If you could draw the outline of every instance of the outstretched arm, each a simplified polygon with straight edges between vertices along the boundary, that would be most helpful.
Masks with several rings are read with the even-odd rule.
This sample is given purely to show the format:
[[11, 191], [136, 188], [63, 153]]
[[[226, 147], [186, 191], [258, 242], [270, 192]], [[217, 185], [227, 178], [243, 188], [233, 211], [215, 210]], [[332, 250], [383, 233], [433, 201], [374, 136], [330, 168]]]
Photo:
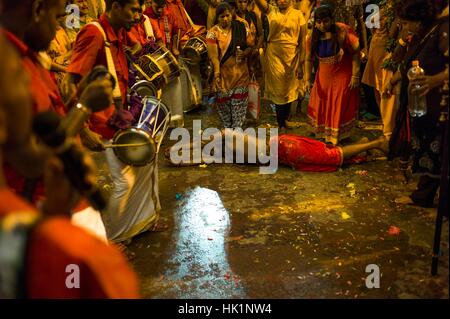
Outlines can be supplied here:
[[366, 27], [363, 14], [364, 10], [362, 5], [360, 5], [358, 9], [359, 16], [358, 17], [358, 24], [360, 25], [361, 33], [361, 40], [362, 44], [361, 46], [361, 50], [364, 54], [365, 58], [364, 60], [367, 60], [368, 52], [368, 47], [369, 49], [368, 43], [368, 39]]
[[269, 8], [269, 6], [266, 0], [255, 0], [255, 2], [258, 7], [261, 11], [263, 13], [267, 13]]

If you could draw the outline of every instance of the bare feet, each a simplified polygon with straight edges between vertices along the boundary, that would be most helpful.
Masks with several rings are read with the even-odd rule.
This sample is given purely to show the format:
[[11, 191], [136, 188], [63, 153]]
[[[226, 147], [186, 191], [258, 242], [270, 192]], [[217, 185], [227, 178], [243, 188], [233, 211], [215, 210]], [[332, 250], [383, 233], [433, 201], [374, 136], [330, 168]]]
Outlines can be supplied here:
[[414, 203], [410, 197], [408, 196], [402, 196], [397, 198], [393, 201], [397, 204], [408, 205], [414, 205]]
[[388, 155], [389, 151], [389, 140], [384, 136], [383, 136], [378, 139], [380, 144], [379, 145], [378, 149], [382, 151], [385, 155]]

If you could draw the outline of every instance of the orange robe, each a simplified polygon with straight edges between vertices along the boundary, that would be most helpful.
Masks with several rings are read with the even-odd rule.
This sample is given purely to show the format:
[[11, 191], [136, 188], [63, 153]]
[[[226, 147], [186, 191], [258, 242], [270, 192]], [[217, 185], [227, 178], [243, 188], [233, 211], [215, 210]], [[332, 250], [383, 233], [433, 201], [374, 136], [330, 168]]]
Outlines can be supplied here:
[[[113, 246], [109, 246], [81, 229], [71, 224], [68, 218], [61, 216], [44, 219], [36, 225], [29, 238], [26, 257], [25, 274], [25, 281], [26, 297], [32, 298], [139, 298], [137, 277], [120, 252]], [[9, 188], [0, 188], [0, 226], [7, 217], [16, 216], [32, 216], [40, 215], [37, 211], [17, 196]], [[71, 275], [76, 272], [66, 270], [68, 265], [76, 265], [79, 269], [79, 288], [68, 288], [66, 282]]]

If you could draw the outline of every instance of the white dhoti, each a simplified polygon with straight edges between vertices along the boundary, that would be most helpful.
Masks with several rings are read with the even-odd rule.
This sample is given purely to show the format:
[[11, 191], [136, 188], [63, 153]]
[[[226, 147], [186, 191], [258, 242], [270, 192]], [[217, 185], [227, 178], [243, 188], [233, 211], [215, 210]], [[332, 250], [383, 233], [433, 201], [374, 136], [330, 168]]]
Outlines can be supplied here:
[[[184, 118], [183, 108], [182, 85], [180, 77], [177, 77], [166, 85], [162, 90], [161, 101], [169, 108], [171, 115], [171, 122], [170, 127], [178, 126], [184, 126], [179, 123], [183, 123], [183, 116]], [[175, 125], [172, 123], [178, 123]]]
[[74, 213], [71, 217], [71, 223], [75, 225], [84, 229], [93, 235], [100, 239], [106, 243], [108, 242], [105, 227], [102, 220], [100, 212], [91, 207], [89, 207], [81, 211]]
[[161, 101], [170, 109], [172, 120], [171, 127], [182, 126], [173, 122], [182, 122], [185, 112], [189, 111], [202, 103], [202, 88], [200, 66], [198, 65], [187, 65], [181, 58], [179, 61], [179, 65], [181, 69], [181, 75], [166, 85], [162, 90]]
[[108, 148], [104, 153], [108, 164], [113, 183], [112, 195], [109, 199], [108, 206], [102, 214], [102, 218], [104, 223], [108, 239], [114, 242], [122, 242], [148, 230], [155, 225], [159, 216], [160, 206], [158, 187], [158, 169], [157, 158], [152, 163], [142, 167], [134, 167], [124, 164], [115, 156], [112, 148]]

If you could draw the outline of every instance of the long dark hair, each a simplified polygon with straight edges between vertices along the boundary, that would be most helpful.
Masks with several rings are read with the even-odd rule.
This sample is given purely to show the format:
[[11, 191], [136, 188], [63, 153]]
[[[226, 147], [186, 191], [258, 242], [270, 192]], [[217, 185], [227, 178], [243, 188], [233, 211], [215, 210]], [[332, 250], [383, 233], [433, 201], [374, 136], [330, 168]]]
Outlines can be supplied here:
[[423, 0], [404, 0], [402, 1], [397, 1], [395, 5], [395, 10], [398, 17], [403, 20], [421, 22], [423, 27], [424, 31], [430, 28], [434, 23], [438, 15], [442, 9], [441, 7], [445, 2], [445, 1]]
[[323, 33], [316, 28], [315, 23], [317, 19], [330, 18], [332, 24], [330, 30], [332, 37], [332, 44], [334, 55], [340, 50], [340, 45], [338, 39], [338, 32], [337, 34], [338, 29], [335, 23], [332, 6], [327, 5], [323, 5], [319, 7], [314, 11], [314, 18], [312, 35], [311, 40], [311, 54], [314, 58], [317, 53], [319, 41]]
[[221, 2], [216, 8], [215, 13], [215, 17], [214, 24], [216, 24], [218, 23], [218, 19], [221, 14], [228, 10], [230, 13], [231, 15], [232, 13], [232, 7], [229, 3], [225, 2]]

